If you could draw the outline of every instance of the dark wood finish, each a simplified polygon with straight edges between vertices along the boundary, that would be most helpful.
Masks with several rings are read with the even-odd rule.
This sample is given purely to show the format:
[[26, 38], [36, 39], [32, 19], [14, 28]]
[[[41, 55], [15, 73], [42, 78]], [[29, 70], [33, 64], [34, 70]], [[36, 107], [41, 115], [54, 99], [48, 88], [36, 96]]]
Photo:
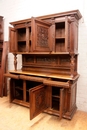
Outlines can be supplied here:
[[7, 94], [7, 83], [6, 78], [4, 78], [3, 74], [6, 73], [7, 65], [6, 66], [7, 62], [7, 52], [8, 42], [4, 42], [4, 27], [3, 18], [4, 17], [0, 16], [0, 97], [8, 95]]
[[[31, 19], [22, 20], [10, 23], [13, 27], [14, 28], [10, 28], [10, 34], [9, 32], [10, 40], [10, 50], [14, 55], [14, 70], [9, 71], [9, 73], [4, 74], [5, 77], [9, 77], [10, 79], [10, 102], [17, 103], [17, 104], [25, 106], [30, 107], [30, 119], [32, 119], [40, 113], [44, 111], [44, 112], [55, 115], [59, 116], [60, 120], [63, 117], [68, 119], [72, 118], [76, 110], [76, 95], [77, 81], [79, 77], [77, 70], [78, 48], [78, 22], [81, 17], [82, 17], [79, 11], [80, 10], [74, 10], [72, 11], [44, 16], [33, 18], [35, 17], [29, 18]], [[21, 70], [17, 70], [17, 54], [21, 54], [22, 56], [22, 66]]]

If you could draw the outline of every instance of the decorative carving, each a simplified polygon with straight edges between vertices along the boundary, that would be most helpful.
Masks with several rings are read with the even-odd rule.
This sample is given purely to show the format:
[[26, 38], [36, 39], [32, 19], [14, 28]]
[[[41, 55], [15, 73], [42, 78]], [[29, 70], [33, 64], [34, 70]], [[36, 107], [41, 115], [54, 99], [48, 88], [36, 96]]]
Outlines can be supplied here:
[[35, 101], [36, 109], [41, 108], [44, 104], [45, 100], [45, 96], [44, 91], [41, 91], [38, 95], [34, 95], [37, 96], [34, 98], [36, 98], [35, 100], [36, 102]]
[[54, 63], [52, 62], [56, 63], [56, 58], [49, 58], [51, 57], [47, 58], [49, 57], [45, 57], [43, 58], [37, 58], [37, 63], [42, 62], [40, 63], [44, 63], [47, 64], [45, 63], [49, 64]]
[[34, 58], [28, 57], [26, 60], [26, 62], [30, 62], [34, 63]]
[[61, 64], [65, 65], [69, 64], [68, 65], [70, 64], [70, 59], [60, 59], [61, 63]]
[[43, 110], [45, 106], [45, 97], [46, 99], [45, 94], [45, 90], [43, 89], [44, 90], [40, 90], [38, 94], [37, 92], [35, 95], [35, 111], [33, 115], [33, 116], [37, 114], [35, 113], [38, 113], [38, 111]]
[[48, 29], [46, 27], [38, 26], [37, 24], [37, 46], [44, 47], [48, 47]]

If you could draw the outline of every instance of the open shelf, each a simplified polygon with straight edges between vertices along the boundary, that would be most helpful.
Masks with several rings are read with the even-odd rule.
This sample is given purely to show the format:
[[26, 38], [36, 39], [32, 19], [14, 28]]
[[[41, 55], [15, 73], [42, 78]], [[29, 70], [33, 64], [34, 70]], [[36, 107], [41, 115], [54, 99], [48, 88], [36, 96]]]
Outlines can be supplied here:
[[55, 34], [56, 36], [54, 37], [59, 38], [65, 38], [65, 22], [58, 22], [60, 23], [56, 23], [55, 27], [56, 25], [55, 29], [56, 27]]

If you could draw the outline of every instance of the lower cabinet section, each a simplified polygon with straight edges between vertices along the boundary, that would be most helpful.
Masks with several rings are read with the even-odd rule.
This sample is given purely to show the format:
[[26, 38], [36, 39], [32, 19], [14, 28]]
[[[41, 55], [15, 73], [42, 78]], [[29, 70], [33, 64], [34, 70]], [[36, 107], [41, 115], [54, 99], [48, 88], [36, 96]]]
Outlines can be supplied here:
[[[53, 115], [57, 115], [60, 118], [65, 117], [63, 118], [71, 119], [76, 109], [76, 90], [77, 84], [76, 86], [76, 81], [72, 82], [68, 82], [68, 84], [66, 88], [66, 83], [65, 81], [62, 82], [58, 81], [59, 85], [56, 85], [56, 82], [50, 81], [49, 84], [47, 81], [43, 82], [29, 81], [30, 80], [17, 79], [11, 78], [10, 81], [10, 86], [9, 84], [10, 90], [10, 102], [11, 102], [28, 107], [30, 108], [30, 119], [32, 119], [42, 112], [45, 112]], [[50, 82], [52, 83], [51, 85]], [[65, 84], [63, 83], [65, 82]]]

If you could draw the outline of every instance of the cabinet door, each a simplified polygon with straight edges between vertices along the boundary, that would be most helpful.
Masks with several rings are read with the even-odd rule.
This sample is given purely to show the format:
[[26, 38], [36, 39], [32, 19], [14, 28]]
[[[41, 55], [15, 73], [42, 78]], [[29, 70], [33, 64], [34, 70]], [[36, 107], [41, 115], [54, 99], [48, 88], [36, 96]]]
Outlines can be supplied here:
[[16, 32], [14, 28], [9, 27], [9, 37], [10, 49], [10, 50], [8, 51], [13, 52], [17, 51], [16, 40]]
[[52, 35], [51, 37], [52, 33], [52, 27], [51, 26], [52, 24], [38, 19], [32, 18], [31, 21], [32, 34], [31, 32], [32, 36], [32, 47], [33, 51], [37, 51], [41, 52], [44, 51], [42, 52], [52, 51]]
[[30, 119], [32, 119], [39, 114], [48, 107], [49, 103], [48, 104], [48, 99], [46, 91], [46, 86], [42, 85], [38, 85], [40, 86], [37, 86], [33, 88], [31, 88], [29, 92], [30, 92]]
[[69, 37], [70, 33], [70, 23], [68, 17], [66, 16], [67, 17], [56, 18], [55, 21], [55, 50], [53, 51], [60, 52], [68, 52], [70, 48], [70, 35]]

